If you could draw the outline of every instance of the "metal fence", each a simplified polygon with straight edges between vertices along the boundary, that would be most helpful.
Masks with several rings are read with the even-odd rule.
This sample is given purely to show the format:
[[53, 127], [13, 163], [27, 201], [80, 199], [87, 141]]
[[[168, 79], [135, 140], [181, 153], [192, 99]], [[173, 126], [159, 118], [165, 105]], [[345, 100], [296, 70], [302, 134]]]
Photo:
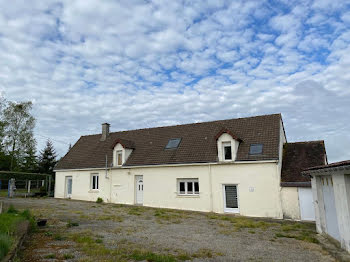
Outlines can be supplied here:
[[54, 182], [51, 175], [30, 173], [14, 172], [8, 172], [0, 171], [0, 197], [17, 197], [40, 196], [53, 196]]

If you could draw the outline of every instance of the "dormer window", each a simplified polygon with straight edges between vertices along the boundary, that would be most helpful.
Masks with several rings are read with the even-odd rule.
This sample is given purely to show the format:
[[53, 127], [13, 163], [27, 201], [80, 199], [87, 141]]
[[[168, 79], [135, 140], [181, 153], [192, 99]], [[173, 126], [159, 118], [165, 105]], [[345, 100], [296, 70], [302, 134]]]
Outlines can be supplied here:
[[223, 142], [223, 146], [224, 160], [232, 160], [232, 155], [231, 142]]
[[124, 165], [127, 161], [129, 157], [135, 148], [134, 142], [129, 140], [123, 139], [117, 139], [114, 143], [112, 147], [113, 151], [113, 166], [118, 167], [120, 167]]
[[116, 158], [117, 166], [121, 166], [123, 164], [122, 157], [123, 153], [122, 150], [120, 150], [116, 152]]
[[221, 162], [227, 161], [228, 162], [232, 162], [236, 160], [239, 145], [242, 140], [236, 136], [229, 130], [227, 128], [223, 128], [215, 137], [217, 144], [218, 161]]

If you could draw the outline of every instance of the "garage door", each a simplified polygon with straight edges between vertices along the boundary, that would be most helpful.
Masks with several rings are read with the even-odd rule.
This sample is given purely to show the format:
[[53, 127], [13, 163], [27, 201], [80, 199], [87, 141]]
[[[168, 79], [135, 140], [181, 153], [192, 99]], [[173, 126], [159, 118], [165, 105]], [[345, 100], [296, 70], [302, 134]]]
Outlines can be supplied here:
[[324, 206], [325, 210], [326, 221], [327, 233], [334, 238], [340, 241], [339, 229], [338, 224], [336, 211], [334, 194], [332, 177], [330, 176], [323, 176], [321, 179], [323, 191]]
[[298, 188], [299, 202], [301, 218], [301, 220], [311, 221], [315, 221], [315, 212], [313, 200], [312, 189], [310, 188], [300, 188], [302, 187]]

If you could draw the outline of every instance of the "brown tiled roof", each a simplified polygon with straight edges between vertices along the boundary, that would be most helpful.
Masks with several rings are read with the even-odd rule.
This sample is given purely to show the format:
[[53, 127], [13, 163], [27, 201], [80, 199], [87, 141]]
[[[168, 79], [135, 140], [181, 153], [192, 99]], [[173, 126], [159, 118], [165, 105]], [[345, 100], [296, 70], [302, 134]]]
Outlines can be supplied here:
[[[278, 151], [281, 118], [280, 114], [269, 115], [199, 123], [143, 129], [134, 130], [110, 133], [105, 141], [100, 141], [101, 134], [85, 136], [82, 136], [67, 154], [60, 160], [55, 169], [65, 169], [94, 168], [105, 167], [106, 154], [108, 159], [108, 163], [112, 163], [113, 152], [112, 147], [118, 139], [132, 141], [134, 149], [124, 166], [151, 165], [189, 163], [195, 163], [218, 162], [217, 147], [215, 136], [223, 129], [228, 129], [243, 141], [239, 145], [237, 156], [237, 161], [262, 160], [273, 160], [278, 159], [279, 149]], [[249, 155], [249, 150], [250, 144], [259, 143], [263, 144], [263, 154], [259, 155]], [[171, 150], [164, 150], [170, 138], [182, 138], [179, 148]]]
[[123, 139], [118, 138], [112, 145], [111, 147], [113, 150], [115, 146], [119, 143], [125, 148], [134, 149], [135, 147], [135, 146], [134, 142], [129, 140]]
[[307, 171], [322, 169], [332, 168], [337, 167], [346, 166], [350, 166], [350, 160], [346, 160], [346, 161], [337, 162], [333, 163], [327, 165], [315, 166], [305, 169]]
[[314, 166], [325, 165], [326, 153], [325, 148], [324, 141], [307, 141], [309, 142], [304, 142], [288, 143], [284, 144], [283, 153], [282, 167], [281, 178], [281, 186], [295, 186], [295, 183], [302, 182], [310, 182], [310, 178], [308, 176], [304, 176], [300, 173], [307, 168]]

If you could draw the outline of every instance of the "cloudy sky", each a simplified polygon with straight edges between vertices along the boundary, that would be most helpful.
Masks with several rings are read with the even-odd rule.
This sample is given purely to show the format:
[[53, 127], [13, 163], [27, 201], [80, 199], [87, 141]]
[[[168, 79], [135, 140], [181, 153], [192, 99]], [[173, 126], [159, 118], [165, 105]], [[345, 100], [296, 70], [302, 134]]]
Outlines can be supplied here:
[[35, 130], [39, 149], [43, 147], [46, 137], [51, 137], [61, 157], [67, 152], [69, 143], [73, 143], [82, 135], [100, 133], [100, 124], [106, 121], [110, 123], [112, 131], [232, 118], [282, 112], [288, 142], [325, 139], [329, 162], [350, 159], [350, 6], [349, 0], [283, 1], [244, 0], [240, 1], [129, 1], [93, 1], [89, 0], [73, 1], [10, 1], [0, 0], [0, 91], [2, 96], [15, 101], [31, 100], [34, 104], [33, 112], [38, 121]]

